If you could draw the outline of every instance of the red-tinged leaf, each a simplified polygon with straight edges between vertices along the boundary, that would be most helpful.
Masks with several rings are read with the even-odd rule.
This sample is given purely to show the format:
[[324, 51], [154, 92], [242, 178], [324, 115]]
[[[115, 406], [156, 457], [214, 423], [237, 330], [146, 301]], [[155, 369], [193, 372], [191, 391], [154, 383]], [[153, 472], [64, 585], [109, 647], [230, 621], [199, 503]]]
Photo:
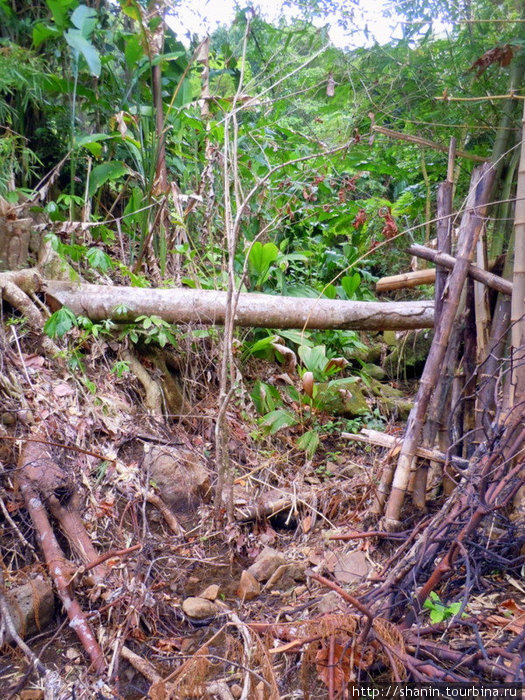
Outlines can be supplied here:
[[508, 44], [493, 48], [487, 51], [473, 63], [469, 70], [470, 71], [477, 69], [476, 78], [480, 77], [491, 64], [498, 63], [501, 67], [505, 67], [509, 65], [514, 55], [514, 50], [512, 46]]
[[353, 226], [356, 230], [361, 226], [367, 221], [367, 215], [365, 210], [364, 209], [360, 209], [357, 214], [353, 222], [352, 223]]
[[385, 224], [382, 230], [383, 236], [388, 240], [394, 237], [398, 232], [398, 228], [393, 217], [392, 216], [390, 207], [383, 207], [379, 210], [378, 215], [385, 220]]

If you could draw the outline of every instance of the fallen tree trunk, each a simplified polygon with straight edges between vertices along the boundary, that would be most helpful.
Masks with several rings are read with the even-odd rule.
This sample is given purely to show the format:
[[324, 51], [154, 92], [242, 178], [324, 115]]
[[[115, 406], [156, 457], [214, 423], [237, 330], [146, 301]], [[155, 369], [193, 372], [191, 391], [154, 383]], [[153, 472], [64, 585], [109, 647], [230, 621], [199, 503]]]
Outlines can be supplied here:
[[[301, 298], [274, 296], [264, 294], [240, 293], [233, 323], [238, 326], [276, 328], [293, 328], [373, 330], [395, 330], [429, 328], [433, 327], [433, 301], [401, 302], [371, 302], [332, 300], [324, 298]], [[51, 307], [56, 309], [60, 304], [69, 307], [74, 313], [87, 316], [94, 321], [109, 319], [119, 322], [130, 322], [142, 315], [155, 315], [171, 323], [223, 324], [226, 311], [226, 292], [208, 290], [174, 289], [152, 289], [82, 284], [54, 281], [45, 281], [46, 295]]]

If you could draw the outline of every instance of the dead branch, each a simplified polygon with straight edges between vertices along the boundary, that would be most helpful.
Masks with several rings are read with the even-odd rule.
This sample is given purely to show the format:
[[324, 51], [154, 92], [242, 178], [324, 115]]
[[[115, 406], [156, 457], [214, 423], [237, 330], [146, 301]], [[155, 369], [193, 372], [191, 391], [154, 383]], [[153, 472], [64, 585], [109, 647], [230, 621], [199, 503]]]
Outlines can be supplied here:
[[[54, 582], [67, 614], [70, 620], [70, 624], [77, 634], [91, 661], [96, 672], [100, 674], [104, 673], [106, 666], [103, 653], [79, 604], [70, 589], [71, 567], [63, 553], [52, 529], [42, 499], [49, 487], [49, 475], [44, 479], [50, 465], [48, 459], [42, 457], [42, 452], [37, 443], [27, 441], [20, 456], [19, 471], [17, 476], [20, 489], [24, 498], [25, 504], [39, 538], [40, 543], [51, 577]], [[40, 470], [45, 491], [39, 489], [38, 471]]]

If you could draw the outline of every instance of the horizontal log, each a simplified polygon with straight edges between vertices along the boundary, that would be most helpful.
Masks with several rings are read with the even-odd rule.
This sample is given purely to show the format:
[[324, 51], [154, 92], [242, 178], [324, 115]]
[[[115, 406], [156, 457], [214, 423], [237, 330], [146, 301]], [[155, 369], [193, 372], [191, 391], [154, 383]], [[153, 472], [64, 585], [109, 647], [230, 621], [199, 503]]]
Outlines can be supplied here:
[[380, 293], [382, 292], [413, 287], [426, 284], [434, 284], [436, 273], [435, 268], [429, 268], [424, 270], [418, 270], [397, 275], [385, 277], [378, 280], [376, 284], [376, 292]]
[[[268, 328], [382, 330], [395, 330], [429, 328], [433, 327], [434, 306], [431, 300], [408, 302], [369, 302], [273, 296], [265, 294], [240, 293], [234, 321], [236, 326]], [[142, 315], [156, 315], [170, 323], [223, 324], [227, 299], [226, 291], [198, 290], [176, 288], [168, 289], [155, 289], [71, 283], [47, 280], [45, 289], [48, 301], [53, 309], [65, 304], [77, 315], [82, 314], [94, 321], [110, 319], [116, 322], [130, 322]]]
[[[485, 285], [505, 294], [512, 295], [512, 282], [490, 272], [484, 270], [471, 263], [467, 274], [477, 281], [484, 283]], [[433, 262], [449, 269], [453, 269], [456, 260], [453, 256], [443, 253], [441, 253], [421, 245], [413, 244], [407, 248], [407, 252], [411, 254]]]

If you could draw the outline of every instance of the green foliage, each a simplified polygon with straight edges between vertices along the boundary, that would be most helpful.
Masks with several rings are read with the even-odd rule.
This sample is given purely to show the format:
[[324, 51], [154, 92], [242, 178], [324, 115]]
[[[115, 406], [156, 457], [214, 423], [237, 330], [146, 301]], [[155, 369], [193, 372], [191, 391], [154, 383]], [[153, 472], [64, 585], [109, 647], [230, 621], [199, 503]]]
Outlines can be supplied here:
[[275, 244], [271, 243], [263, 244], [257, 240], [251, 247], [248, 258], [249, 264], [249, 268], [253, 281], [252, 286], [256, 289], [261, 289], [268, 278], [271, 264], [276, 261], [279, 255], [279, 249]]
[[[431, 591], [429, 598], [424, 602], [423, 607], [424, 609], [429, 610], [431, 622], [436, 624], [452, 618], [458, 615], [462, 607], [462, 603], [458, 602], [450, 604], [448, 606], [442, 603], [437, 593]], [[464, 613], [462, 617], [468, 617]]]
[[299, 449], [304, 450], [309, 457], [313, 457], [320, 443], [320, 439], [317, 430], [313, 429], [307, 431], [298, 439], [296, 444]]
[[127, 174], [128, 170], [127, 166], [123, 162], [113, 161], [111, 162], [105, 162], [96, 166], [91, 173], [88, 192], [89, 196], [93, 196], [98, 189], [104, 184], [109, 181], [114, 181]]
[[168, 343], [175, 346], [177, 342], [171, 331], [172, 327], [169, 323], [156, 315], [148, 316], [137, 316], [136, 322], [125, 326], [120, 336], [121, 338], [128, 337], [134, 344], [143, 343], [147, 345], [152, 344], [157, 344], [162, 348]]
[[301, 345], [298, 349], [298, 353], [302, 361], [305, 371], [311, 371], [316, 381], [324, 381], [334, 374], [340, 371], [342, 367], [341, 363], [337, 363], [327, 357], [326, 345], [312, 346]]
[[262, 417], [260, 420], [261, 425], [267, 428], [269, 435], [273, 435], [285, 427], [289, 427], [299, 424], [299, 419], [295, 414], [288, 410], [282, 408], [271, 411]]
[[44, 326], [44, 331], [50, 338], [61, 338], [74, 327], [77, 325], [77, 319], [75, 314], [68, 308], [65, 306], [52, 314], [47, 320]]
[[125, 361], [119, 360], [114, 363], [111, 369], [111, 373], [116, 375], [115, 376], [120, 379], [121, 378], [130, 371], [129, 363]]

